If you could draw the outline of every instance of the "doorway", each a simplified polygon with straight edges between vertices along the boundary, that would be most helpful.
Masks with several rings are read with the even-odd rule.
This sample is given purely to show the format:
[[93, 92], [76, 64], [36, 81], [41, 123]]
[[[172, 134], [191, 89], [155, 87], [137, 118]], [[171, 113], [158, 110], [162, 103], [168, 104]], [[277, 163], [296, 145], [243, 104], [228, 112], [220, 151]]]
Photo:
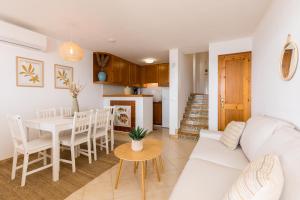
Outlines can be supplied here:
[[221, 131], [225, 129], [226, 125], [232, 121], [247, 121], [251, 115], [251, 52], [243, 52], [245, 53], [240, 53], [225, 55], [220, 55], [218, 58], [218, 74], [218, 86], [219, 90], [218, 99], [218, 127]]

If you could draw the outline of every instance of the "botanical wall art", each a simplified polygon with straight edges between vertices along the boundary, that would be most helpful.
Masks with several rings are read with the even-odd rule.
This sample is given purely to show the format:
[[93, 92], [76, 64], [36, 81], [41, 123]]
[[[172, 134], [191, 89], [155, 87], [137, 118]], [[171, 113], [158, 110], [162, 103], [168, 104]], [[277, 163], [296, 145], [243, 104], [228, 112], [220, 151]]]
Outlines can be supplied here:
[[44, 62], [42, 61], [26, 58], [21, 57], [17, 57], [16, 60], [16, 82], [17, 86], [28, 87], [44, 87]]
[[69, 88], [69, 84], [73, 82], [73, 69], [72, 67], [64, 66], [56, 64], [55, 65], [54, 69], [55, 68], [54, 72], [55, 76], [55, 88], [62, 89], [67, 89]]

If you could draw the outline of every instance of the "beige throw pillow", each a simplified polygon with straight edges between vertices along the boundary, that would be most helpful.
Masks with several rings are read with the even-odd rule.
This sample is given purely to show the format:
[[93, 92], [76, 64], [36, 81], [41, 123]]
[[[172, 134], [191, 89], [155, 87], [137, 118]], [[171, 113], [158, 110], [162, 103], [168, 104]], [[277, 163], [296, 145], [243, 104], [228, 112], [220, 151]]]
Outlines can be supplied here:
[[245, 127], [245, 122], [240, 122], [232, 121], [227, 125], [221, 138], [220, 141], [230, 149], [232, 150], [236, 149], [239, 143], [239, 141]]
[[243, 171], [236, 182], [233, 185], [231, 189], [225, 196], [222, 200], [279, 200], [281, 195], [282, 189], [283, 189], [284, 179], [282, 170], [280, 162], [278, 156], [274, 155], [266, 155], [250, 163]]

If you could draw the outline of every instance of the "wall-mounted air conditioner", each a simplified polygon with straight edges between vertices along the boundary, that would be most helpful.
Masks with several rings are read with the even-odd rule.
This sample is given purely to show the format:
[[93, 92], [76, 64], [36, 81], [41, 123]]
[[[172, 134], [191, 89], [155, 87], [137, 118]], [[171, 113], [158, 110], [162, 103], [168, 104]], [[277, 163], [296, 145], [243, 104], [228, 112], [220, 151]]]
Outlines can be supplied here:
[[12, 44], [21, 46], [38, 50], [46, 51], [47, 47], [47, 37], [43, 35], [24, 28], [5, 22], [0, 20], [0, 41]]

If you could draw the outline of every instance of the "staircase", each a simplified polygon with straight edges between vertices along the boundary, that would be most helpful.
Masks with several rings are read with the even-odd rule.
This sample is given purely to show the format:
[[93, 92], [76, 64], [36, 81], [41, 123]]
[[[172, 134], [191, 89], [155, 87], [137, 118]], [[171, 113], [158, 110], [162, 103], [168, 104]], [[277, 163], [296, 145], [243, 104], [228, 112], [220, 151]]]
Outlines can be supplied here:
[[186, 109], [182, 120], [181, 123], [180, 129], [178, 130], [178, 134], [179, 138], [188, 136], [189, 137], [195, 137], [197, 140], [199, 136], [200, 129], [207, 129], [208, 127], [208, 95], [200, 94], [191, 94], [187, 103]]

